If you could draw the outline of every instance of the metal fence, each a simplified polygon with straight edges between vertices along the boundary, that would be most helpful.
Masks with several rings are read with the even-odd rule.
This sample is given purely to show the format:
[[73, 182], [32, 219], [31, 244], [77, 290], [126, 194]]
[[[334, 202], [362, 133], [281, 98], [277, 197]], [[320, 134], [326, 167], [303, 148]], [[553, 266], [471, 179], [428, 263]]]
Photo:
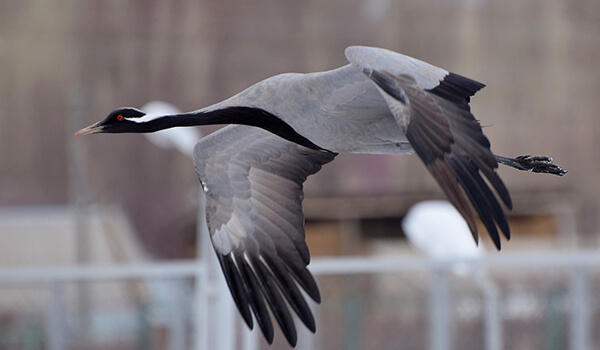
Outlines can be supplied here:
[[[599, 344], [595, 330], [599, 327], [598, 297], [600, 270], [600, 252], [573, 253], [499, 254], [476, 261], [437, 261], [416, 257], [335, 257], [314, 259], [309, 269], [317, 276], [322, 290], [323, 304], [314, 307], [317, 323], [317, 334], [313, 335], [300, 326], [298, 349], [424, 348], [435, 349], [569, 349], [580, 350], [597, 348]], [[34, 289], [48, 294], [45, 305], [44, 319], [35, 327], [20, 331], [21, 338], [0, 333], [0, 348], [88, 349], [165, 348], [174, 350], [185, 349], [227, 349], [288, 348], [280, 334], [272, 347], [267, 347], [258, 330], [250, 333], [240, 321], [219, 271], [210, 254], [203, 260], [131, 265], [29, 268], [0, 271], [0, 292]], [[89, 290], [94, 290], [94, 284], [162, 281], [178, 281], [191, 288], [170, 289], [171, 302], [166, 305], [132, 305], [137, 327], [134, 334], [120, 338], [111, 332], [87, 331], [67, 303], [70, 287], [77, 283], [89, 283]], [[118, 329], [118, 310], [109, 310], [113, 329]], [[466, 273], [456, 267], [467, 266]], [[156, 314], [162, 308], [162, 317]]]

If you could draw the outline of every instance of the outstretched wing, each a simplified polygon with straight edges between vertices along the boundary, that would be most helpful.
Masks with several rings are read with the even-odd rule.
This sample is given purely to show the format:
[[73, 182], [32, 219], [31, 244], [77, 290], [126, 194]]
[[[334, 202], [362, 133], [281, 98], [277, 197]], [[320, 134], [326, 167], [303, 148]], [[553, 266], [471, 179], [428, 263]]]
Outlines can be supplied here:
[[479, 239], [473, 213], [464, 194], [466, 195], [488, 231], [497, 248], [500, 249], [500, 239], [496, 224], [506, 237], [510, 239], [510, 230], [503, 211], [496, 197], [482, 176], [484, 175], [506, 206], [511, 209], [512, 205], [509, 193], [496, 171], [498, 164], [479, 123], [470, 112], [469, 97], [485, 86], [480, 83], [409, 57], [387, 51], [383, 52], [372, 48], [352, 48], [347, 51], [348, 58], [368, 75], [381, 91], [397, 121], [402, 128], [415, 151], [439, 184], [451, 202], [465, 218], [474, 238]]
[[307, 268], [310, 258], [305, 239], [304, 220], [302, 212], [303, 184], [307, 177], [319, 171], [322, 165], [333, 160], [335, 154], [327, 151], [313, 150], [285, 140], [259, 128], [235, 125], [224, 128], [200, 140], [194, 151], [194, 162], [200, 180], [207, 195], [207, 221], [212, 241], [234, 301], [248, 326], [253, 329], [252, 312], [269, 344], [273, 342], [273, 327], [268, 308], [277, 321], [290, 344], [294, 346], [297, 340], [296, 330], [289, 308], [293, 310], [311, 331], [315, 332], [315, 321], [298, 285], [316, 302], [320, 302], [320, 295], [315, 281]]

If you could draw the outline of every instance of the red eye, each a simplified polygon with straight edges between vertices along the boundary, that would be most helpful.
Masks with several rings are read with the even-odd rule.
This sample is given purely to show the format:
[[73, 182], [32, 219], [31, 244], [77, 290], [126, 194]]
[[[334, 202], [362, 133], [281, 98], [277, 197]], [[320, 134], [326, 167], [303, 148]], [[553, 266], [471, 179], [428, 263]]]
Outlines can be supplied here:
[[119, 114], [116, 118], [118, 121], [122, 121], [124, 119], [123, 115]]

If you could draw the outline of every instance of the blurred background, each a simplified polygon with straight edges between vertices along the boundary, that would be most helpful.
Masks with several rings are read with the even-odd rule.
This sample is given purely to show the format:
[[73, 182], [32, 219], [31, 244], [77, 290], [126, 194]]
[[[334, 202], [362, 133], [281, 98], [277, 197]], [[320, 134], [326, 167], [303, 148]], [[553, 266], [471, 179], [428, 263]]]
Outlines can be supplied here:
[[[387, 0], [279, 1], [197, 0], [151, 1], [3, 0], [0, 7], [0, 349], [174, 349], [203, 348], [199, 321], [221, 317], [198, 304], [198, 288], [203, 288], [193, 260], [205, 245], [197, 242], [199, 184], [190, 158], [176, 149], [158, 147], [141, 134], [73, 137], [73, 133], [125, 105], [139, 108], [151, 100], [163, 100], [187, 112], [218, 102], [265, 78], [279, 73], [324, 71], [345, 65], [344, 47], [357, 44], [390, 48], [487, 84], [472, 100], [472, 107], [496, 153], [508, 156], [527, 154], [550, 155], [570, 173], [564, 178], [499, 169], [513, 197], [514, 210], [507, 214], [514, 235], [499, 254], [482, 234], [488, 264], [486, 289], [471, 276], [446, 270], [409, 244], [400, 225], [409, 208], [419, 201], [444, 197], [416, 156], [341, 155], [306, 182], [304, 208], [307, 236], [324, 302], [317, 307], [317, 335], [300, 337], [299, 347], [329, 349], [495, 349], [600, 348], [600, 255], [598, 251], [600, 227], [600, 3], [596, 0]], [[258, 334], [248, 334], [232, 308], [226, 309], [232, 315], [219, 337], [231, 337], [232, 346], [268, 348]], [[337, 256], [394, 258], [399, 262], [389, 271], [345, 272]], [[134, 269], [102, 270], [103, 266], [153, 266], [137, 274]], [[273, 348], [288, 348], [280, 334]], [[201, 127], [199, 131], [206, 135], [219, 127]], [[324, 263], [338, 261], [340, 272]], [[432, 290], [445, 291], [437, 300]], [[416, 260], [422, 268], [410, 268]], [[444, 314], [442, 325], [434, 325]]]

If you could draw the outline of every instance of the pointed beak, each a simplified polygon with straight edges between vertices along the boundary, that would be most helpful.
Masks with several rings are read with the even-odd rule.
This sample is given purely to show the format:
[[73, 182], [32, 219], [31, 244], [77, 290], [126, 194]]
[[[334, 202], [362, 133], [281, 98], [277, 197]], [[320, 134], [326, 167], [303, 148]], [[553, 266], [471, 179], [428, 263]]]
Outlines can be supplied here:
[[75, 136], [86, 135], [102, 132], [102, 131], [104, 127], [101, 125], [99, 125], [99, 121], [98, 123], [93, 124], [78, 131], [74, 134]]

